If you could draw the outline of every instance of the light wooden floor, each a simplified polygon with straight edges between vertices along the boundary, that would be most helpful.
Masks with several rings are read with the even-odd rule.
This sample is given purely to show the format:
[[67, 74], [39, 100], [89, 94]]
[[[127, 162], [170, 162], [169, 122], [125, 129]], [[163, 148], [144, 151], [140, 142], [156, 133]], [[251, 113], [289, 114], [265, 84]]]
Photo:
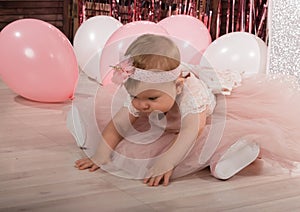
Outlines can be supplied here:
[[300, 177], [293, 177], [268, 171], [268, 168], [262, 169], [263, 161], [258, 161], [228, 181], [219, 181], [210, 176], [209, 170], [205, 170], [190, 176], [173, 181], [168, 187], [147, 187], [139, 181], [122, 179], [108, 174], [102, 171], [91, 173], [87, 171], [78, 171], [73, 166], [74, 161], [84, 155], [77, 147], [73, 138], [66, 128], [64, 108], [69, 104], [43, 104], [26, 100], [10, 91], [4, 84], [0, 81], [0, 211], [56, 211], [60, 212], [75, 211], [89, 212], [94, 211], [237, 211], [300, 211]]

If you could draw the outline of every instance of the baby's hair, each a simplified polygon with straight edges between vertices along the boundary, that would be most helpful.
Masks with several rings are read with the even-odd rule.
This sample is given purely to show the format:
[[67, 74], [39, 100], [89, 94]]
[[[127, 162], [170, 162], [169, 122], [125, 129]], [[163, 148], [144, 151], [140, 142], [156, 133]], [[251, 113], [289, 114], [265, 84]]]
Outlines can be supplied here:
[[136, 39], [128, 48], [124, 56], [130, 56], [133, 61], [133, 66], [143, 69], [147, 70], [154, 69], [160, 71], [168, 71], [176, 68], [180, 63], [180, 53], [178, 48], [174, 42], [168, 38], [164, 36], [151, 34], [144, 34]]
[[[168, 71], [172, 70], [176, 68], [180, 65], [180, 52], [176, 44], [170, 39], [164, 36], [152, 34], [145, 34], [140, 36], [134, 41], [131, 44], [126, 51], [125, 56], [129, 56], [132, 61], [134, 67], [146, 70], [157, 71]], [[133, 87], [129, 85], [137, 84], [136, 80], [129, 78], [125, 84], [125, 87]]]

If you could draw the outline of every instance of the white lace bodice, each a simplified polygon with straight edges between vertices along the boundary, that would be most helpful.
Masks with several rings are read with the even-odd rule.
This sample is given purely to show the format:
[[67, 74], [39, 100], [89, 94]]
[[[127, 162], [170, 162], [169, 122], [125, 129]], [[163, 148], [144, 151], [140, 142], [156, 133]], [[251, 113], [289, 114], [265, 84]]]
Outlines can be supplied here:
[[200, 113], [206, 110], [208, 114], [206, 115], [210, 115], [213, 111], [216, 105], [216, 102], [215, 97], [212, 92], [203, 81], [196, 78], [192, 73], [185, 81], [183, 91], [177, 98], [177, 100], [180, 110], [181, 116], [182, 118], [188, 114], [191, 113]]

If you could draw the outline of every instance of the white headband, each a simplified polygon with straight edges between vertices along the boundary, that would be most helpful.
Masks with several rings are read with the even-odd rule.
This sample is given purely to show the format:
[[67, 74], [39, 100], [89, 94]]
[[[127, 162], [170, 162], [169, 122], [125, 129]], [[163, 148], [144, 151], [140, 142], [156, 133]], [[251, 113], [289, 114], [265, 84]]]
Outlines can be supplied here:
[[179, 65], [177, 68], [169, 71], [163, 71], [147, 70], [136, 68], [135, 67], [135, 71], [129, 77], [129, 78], [145, 82], [152, 83], [159, 83], [168, 82], [176, 80], [179, 76], [181, 72], [181, 68]]
[[128, 60], [124, 60], [124, 61], [115, 66], [112, 66], [112, 67], [114, 71], [112, 79], [113, 82], [117, 84], [121, 84], [127, 81], [128, 78], [134, 79], [140, 81], [150, 83], [160, 83], [169, 82], [173, 81], [177, 79], [181, 73], [182, 68], [180, 64], [177, 68], [176, 68], [172, 70], [166, 71], [155, 70], [155, 69], [146, 70], [134, 67], [130, 61]]

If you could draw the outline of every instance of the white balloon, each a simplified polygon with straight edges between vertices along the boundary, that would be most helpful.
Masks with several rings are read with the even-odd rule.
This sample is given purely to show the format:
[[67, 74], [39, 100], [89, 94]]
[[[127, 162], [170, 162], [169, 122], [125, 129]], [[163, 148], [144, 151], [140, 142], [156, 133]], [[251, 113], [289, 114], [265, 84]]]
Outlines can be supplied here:
[[[74, 37], [73, 46], [76, 56], [78, 64], [83, 71], [85, 70], [85, 66], [92, 60], [95, 55], [101, 51], [109, 37], [110, 37], [112, 33], [122, 26], [122, 23], [116, 19], [110, 16], [95, 16], [86, 20], [88, 21], [83, 22], [76, 32]], [[97, 66], [94, 71], [99, 71], [99, 66]]]
[[268, 49], [266, 44], [261, 38], [257, 37], [255, 37], [258, 43], [260, 51], [261, 58], [260, 65], [260, 73], [266, 73], [267, 71], [267, 67], [268, 53]]
[[257, 73], [266, 73], [267, 49], [267, 45], [259, 38], [252, 34], [245, 32], [233, 32], [224, 35], [218, 38], [210, 44], [204, 53], [200, 63], [200, 67], [211, 67], [215, 69], [222, 70], [228, 69], [235, 70], [246, 73], [243, 75], [248, 76]]
[[90, 78], [94, 79], [99, 82], [101, 82], [102, 79], [101, 78], [100, 70], [99, 70], [101, 54], [102, 54], [102, 49], [101, 49], [93, 55], [84, 67], [84, 69], [82, 71], [86, 73]]

